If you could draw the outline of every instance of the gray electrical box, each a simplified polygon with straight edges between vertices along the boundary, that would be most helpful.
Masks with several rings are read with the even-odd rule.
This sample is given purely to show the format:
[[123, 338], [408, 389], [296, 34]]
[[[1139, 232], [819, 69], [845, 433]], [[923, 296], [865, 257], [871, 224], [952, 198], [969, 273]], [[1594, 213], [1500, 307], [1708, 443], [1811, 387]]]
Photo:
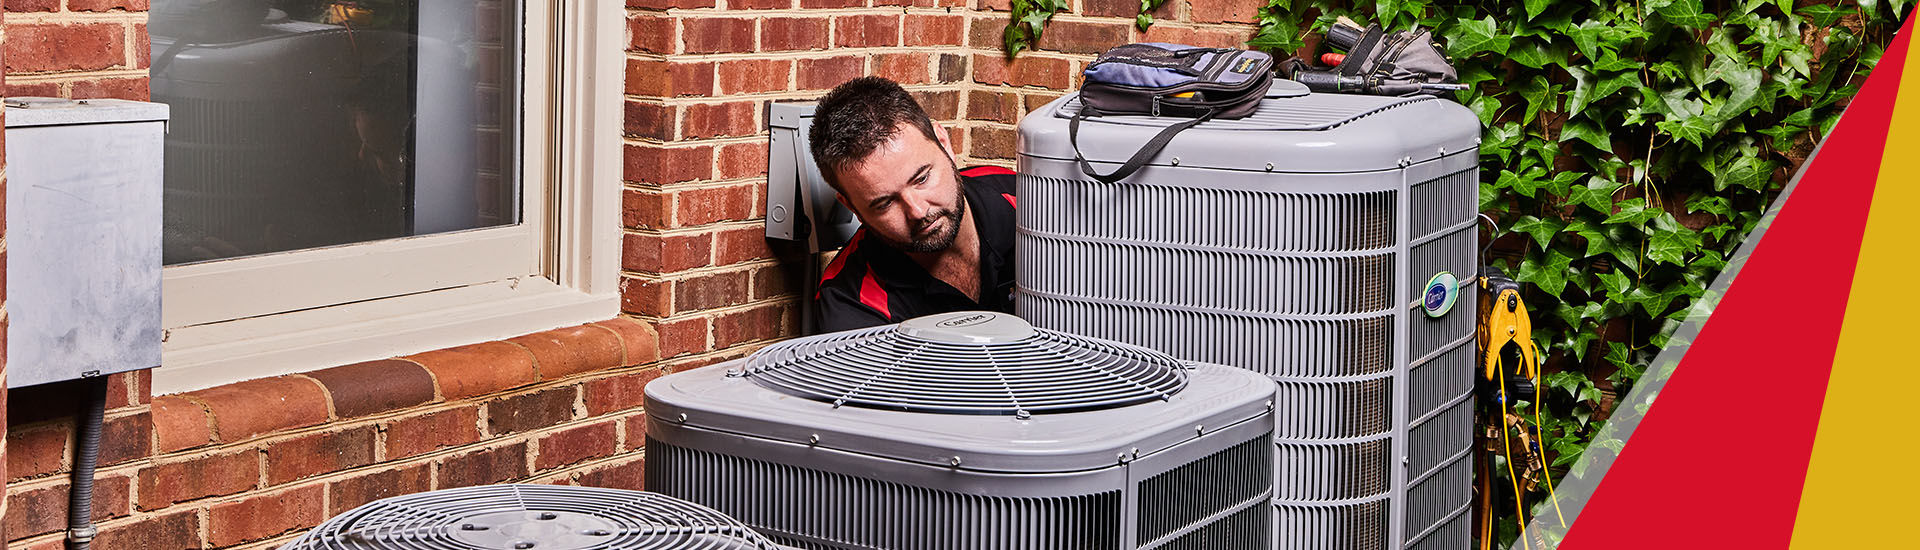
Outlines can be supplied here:
[[73, 100], [23, 97], [6, 99], [6, 195], [8, 387], [20, 387], [155, 367], [161, 363], [161, 309], [162, 153], [168, 107], [162, 104], [116, 100]]
[[822, 178], [810, 152], [808, 133], [815, 108], [813, 103], [773, 103], [768, 114], [770, 130], [769, 181], [767, 200], [766, 237], [775, 239], [807, 241], [809, 252], [838, 250], [861, 225], [852, 213], [836, 200], [836, 193]]

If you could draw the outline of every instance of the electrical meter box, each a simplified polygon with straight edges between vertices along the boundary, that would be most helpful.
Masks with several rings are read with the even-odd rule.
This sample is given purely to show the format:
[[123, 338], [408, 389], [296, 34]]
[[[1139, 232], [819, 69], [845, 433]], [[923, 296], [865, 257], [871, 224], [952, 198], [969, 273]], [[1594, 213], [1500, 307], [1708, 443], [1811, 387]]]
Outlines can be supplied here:
[[838, 250], [861, 225], [854, 215], [836, 200], [836, 193], [824, 180], [811, 154], [808, 134], [816, 105], [809, 103], [773, 103], [768, 114], [770, 130], [766, 234], [768, 238], [807, 242], [809, 252]]
[[74, 100], [20, 97], [6, 99], [6, 207], [8, 387], [20, 387], [155, 367], [161, 363], [162, 161], [168, 107], [162, 104], [116, 100]]

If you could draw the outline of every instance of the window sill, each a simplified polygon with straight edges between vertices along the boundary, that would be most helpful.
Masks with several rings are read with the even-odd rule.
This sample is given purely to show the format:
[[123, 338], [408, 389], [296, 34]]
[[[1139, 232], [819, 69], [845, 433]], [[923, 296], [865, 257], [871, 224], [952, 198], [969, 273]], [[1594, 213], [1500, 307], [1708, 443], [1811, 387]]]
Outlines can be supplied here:
[[288, 313], [172, 329], [167, 331], [163, 346], [163, 365], [154, 371], [152, 394], [162, 396], [252, 379], [313, 370], [510, 337], [566, 326], [608, 319], [618, 315], [618, 292], [589, 293], [558, 285], [544, 278], [528, 277]]

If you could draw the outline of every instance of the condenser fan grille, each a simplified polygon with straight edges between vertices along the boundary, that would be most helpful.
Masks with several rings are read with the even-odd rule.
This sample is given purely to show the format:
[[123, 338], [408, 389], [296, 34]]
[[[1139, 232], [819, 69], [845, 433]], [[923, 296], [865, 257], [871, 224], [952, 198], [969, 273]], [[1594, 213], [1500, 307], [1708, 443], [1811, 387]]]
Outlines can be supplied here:
[[1104, 409], [1169, 398], [1187, 385], [1186, 365], [1168, 355], [1138, 347], [1033, 328], [1016, 317], [1000, 314], [969, 312], [919, 318], [899, 325], [787, 341], [770, 347], [755, 355], [739, 373], [766, 387], [829, 403], [920, 412], [1022, 416], [1043, 413]]
[[489, 549], [580, 550], [771, 550], [779, 547], [735, 520], [703, 506], [652, 493], [613, 489], [535, 485], [495, 485], [426, 492], [375, 501], [334, 518], [281, 550], [466, 550]]

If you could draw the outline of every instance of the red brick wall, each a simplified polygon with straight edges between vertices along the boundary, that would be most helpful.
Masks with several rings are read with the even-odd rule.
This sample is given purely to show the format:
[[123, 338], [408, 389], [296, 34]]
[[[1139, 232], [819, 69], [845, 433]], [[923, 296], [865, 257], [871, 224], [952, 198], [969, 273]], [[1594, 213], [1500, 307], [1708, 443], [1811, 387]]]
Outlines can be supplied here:
[[[1006, 0], [627, 0], [623, 202], [622, 318], [514, 338], [155, 398], [146, 372], [112, 376], [94, 515], [102, 528], [98, 549], [274, 548], [332, 515], [370, 500], [402, 493], [507, 481], [639, 487], [645, 456], [642, 387], [663, 373], [739, 357], [796, 331], [803, 252], [763, 238], [768, 102], [810, 100], [847, 78], [873, 73], [901, 80], [951, 134], [964, 161], [1011, 165], [1018, 117], [1076, 85], [1076, 74], [1095, 53], [1119, 42], [1149, 40], [1237, 46], [1250, 34], [1256, 0], [1168, 0], [1150, 32], [1133, 28], [1135, 0], [1081, 0], [1052, 24], [1037, 49], [1008, 64], [999, 48]], [[3, 95], [147, 98], [144, 0], [9, 0], [5, 4]], [[43, 550], [60, 548], [77, 386], [53, 385], [15, 393], [6, 401], [2, 537], [16, 547]]]
[[150, 57], [147, 45], [146, 16], [149, 0], [13, 0], [5, 4], [8, 39], [5, 45], [6, 96], [45, 96], [87, 98], [105, 97], [144, 100], [148, 98], [147, 73]]
[[1141, 4], [1135, 0], [1074, 0], [1071, 11], [1056, 15], [1033, 50], [1023, 52], [1013, 61], [1006, 60], [1000, 39], [1008, 17], [1008, 0], [974, 0], [978, 9], [969, 15], [971, 85], [965, 104], [970, 157], [978, 162], [1011, 165], [1015, 157], [1015, 127], [1020, 117], [1076, 87], [1085, 64], [1108, 47], [1131, 42], [1169, 42], [1211, 47], [1243, 47], [1254, 31], [1257, 12], [1267, 4], [1265, 0], [1168, 0], [1152, 13], [1156, 22], [1143, 32], [1132, 24]]
[[790, 336], [799, 322], [800, 253], [784, 243], [766, 241], [762, 224], [766, 189], [767, 103], [813, 99], [834, 85], [856, 76], [879, 73], [902, 82], [939, 122], [958, 129], [962, 101], [968, 88], [964, 0], [687, 0], [628, 0], [626, 124], [624, 311], [659, 326], [663, 353], [731, 358], [764, 341]]

